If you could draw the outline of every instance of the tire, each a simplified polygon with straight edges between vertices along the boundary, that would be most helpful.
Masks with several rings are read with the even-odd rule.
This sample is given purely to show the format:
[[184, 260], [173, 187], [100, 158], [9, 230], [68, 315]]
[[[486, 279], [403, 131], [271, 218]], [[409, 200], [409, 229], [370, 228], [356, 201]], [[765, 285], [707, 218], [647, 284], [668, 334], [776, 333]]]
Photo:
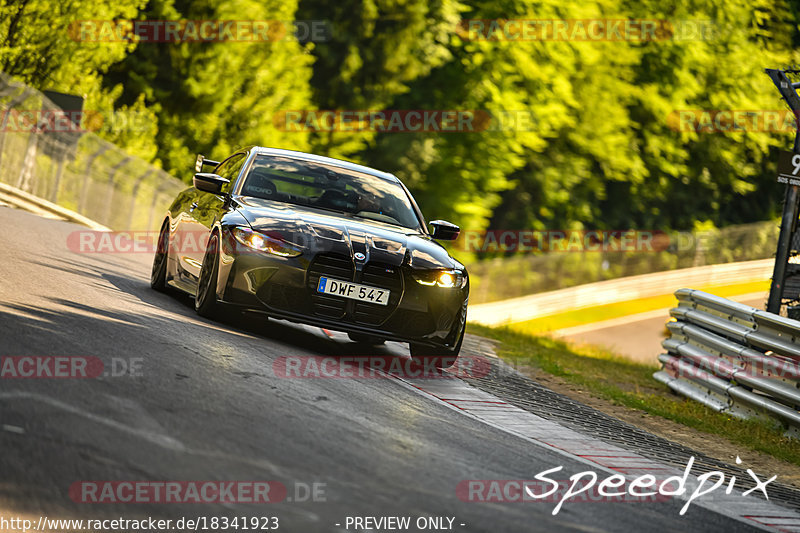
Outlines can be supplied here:
[[209, 240], [204, 257], [200, 275], [198, 280], [197, 291], [195, 299], [195, 309], [198, 314], [207, 318], [214, 318], [218, 315], [221, 306], [217, 299], [216, 290], [218, 277], [219, 265], [218, 257], [219, 253], [219, 236], [215, 232]]
[[160, 292], [166, 292], [167, 288], [166, 280], [167, 272], [167, 268], [169, 257], [169, 222], [165, 221], [159, 233], [158, 241], [151, 272], [151, 278], [150, 283], [152, 288]]
[[385, 339], [378, 337], [365, 334], [353, 333], [348, 333], [348, 337], [349, 337], [351, 341], [358, 343], [377, 346], [385, 343]]
[[463, 341], [465, 330], [463, 326], [458, 340], [454, 347], [437, 347], [410, 343], [410, 352], [412, 360], [418, 364], [424, 366], [432, 364], [436, 369], [445, 369], [454, 365], [457, 360]]

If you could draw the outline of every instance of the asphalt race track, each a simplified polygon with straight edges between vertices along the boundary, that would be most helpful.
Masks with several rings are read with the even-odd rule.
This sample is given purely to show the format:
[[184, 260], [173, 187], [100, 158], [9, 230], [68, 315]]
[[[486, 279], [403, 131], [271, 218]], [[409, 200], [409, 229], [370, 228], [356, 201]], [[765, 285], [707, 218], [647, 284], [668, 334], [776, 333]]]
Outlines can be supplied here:
[[[272, 364], [280, 356], [382, 354], [406, 357], [406, 347], [395, 343], [365, 352], [355, 344], [329, 338], [320, 331], [249, 315], [218, 324], [195, 316], [190, 298], [156, 293], [149, 288], [150, 253], [96, 254], [70, 252], [67, 247], [68, 236], [82, 227], [0, 206], [3, 252], [0, 264], [0, 356], [90, 356], [100, 358], [108, 375], [92, 379], [0, 379], [0, 514], [60, 518], [278, 516], [281, 530], [291, 532], [344, 531], [347, 516], [449, 516], [456, 531], [627, 531], [738, 532], [756, 528], [696, 505], [679, 517], [680, 501], [642, 504], [597, 502], [567, 504], [553, 517], [553, 503], [486, 503], [461, 501], [455, 487], [463, 480], [531, 479], [538, 472], [563, 464], [562, 479], [587, 469], [586, 464], [469, 417], [393, 379], [289, 379], [276, 376]], [[131, 504], [75, 503], [68, 494], [71, 484], [88, 480], [241, 480], [275, 480], [288, 487], [287, 499], [278, 504]], [[305, 498], [307, 486], [318, 486], [317, 498]]]

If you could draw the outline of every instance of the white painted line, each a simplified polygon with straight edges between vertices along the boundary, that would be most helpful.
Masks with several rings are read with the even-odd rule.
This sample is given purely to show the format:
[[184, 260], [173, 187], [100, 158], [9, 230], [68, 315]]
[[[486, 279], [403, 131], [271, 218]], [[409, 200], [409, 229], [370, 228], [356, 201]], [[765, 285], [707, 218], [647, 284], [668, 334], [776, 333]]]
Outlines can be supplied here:
[[800, 527], [800, 521], [796, 518], [789, 518], [770, 516], [750, 516], [751, 519], [765, 524], [777, 526], [778, 525], [789, 525], [793, 526]]
[[138, 427], [129, 426], [115, 420], [98, 415], [48, 396], [36, 393], [20, 392], [0, 392], [0, 401], [17, 399], [40, 402], [61, 410], [118, 430], [166, 448], [177, 451], [185, 451], [184, 444], [166, 435], [154, 432]]

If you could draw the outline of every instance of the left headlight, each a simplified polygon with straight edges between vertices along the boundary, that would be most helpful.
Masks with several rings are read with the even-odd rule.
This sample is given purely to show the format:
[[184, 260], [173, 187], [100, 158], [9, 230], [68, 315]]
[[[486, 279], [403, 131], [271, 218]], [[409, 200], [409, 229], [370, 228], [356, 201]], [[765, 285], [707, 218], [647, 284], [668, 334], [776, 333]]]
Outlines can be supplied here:
[[233, 235], [238, 242], [252, 249], [264, 252], [281, 257], [295, 257], [301, 255], [303, 252], [287, 242], [250, 229], [246, 227], [235, 227], [232, 231]]
[[466, 277], [463, 272], [456, 270], [434, 270], [430, 271], [423, 271], [413, 273], [414, 280], [423, 285], [430, 286], [434, 285], [445, 288], [463, 288], [466, 283]]

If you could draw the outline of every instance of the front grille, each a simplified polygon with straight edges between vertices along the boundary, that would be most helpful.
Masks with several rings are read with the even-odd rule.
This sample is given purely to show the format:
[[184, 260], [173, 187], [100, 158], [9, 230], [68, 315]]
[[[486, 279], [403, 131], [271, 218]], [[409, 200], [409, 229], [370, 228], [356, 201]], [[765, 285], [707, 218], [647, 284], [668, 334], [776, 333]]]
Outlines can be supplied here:
[[311, 297], [312, 309], [315, 314], [328, 318], [341, 319], [345, 316], [347, 305], [347, 299], [318, 293], [317, 288], [321, 276], [347, 281], [353, 281], [354, 269], [353, 264], [349, 257], [336, 254], [319, 254], [309, 266], [307, 284]]
[[[375, 326], [383, 324], [396, 308], [403, 293], [403, 280], [400, 267], [379, 263], [368, 263], [357, 277], [351, 258], [336, 254], [319, 254], [309, 266], [307, 285], [311, 297], [312, 311], [317, 315], [357, 324]], [[339, 297], [321, 294], [316, 291], [321, 276], [348, 281], [389, 290], [390, 294], [388, 305], [382, 305], [360, 302]]]
[[371, 325], [378, 325], [383, 323], [397, 307], [403, 292], [403, 280], [399, 267], [378, 263], [368, 263], [364, 268], [360, 282], [366, 285], [391, 290], [388, 305], [381, 305], [369, 303], [355, 302], [353, 314], [354, 321], [360, 324]]

